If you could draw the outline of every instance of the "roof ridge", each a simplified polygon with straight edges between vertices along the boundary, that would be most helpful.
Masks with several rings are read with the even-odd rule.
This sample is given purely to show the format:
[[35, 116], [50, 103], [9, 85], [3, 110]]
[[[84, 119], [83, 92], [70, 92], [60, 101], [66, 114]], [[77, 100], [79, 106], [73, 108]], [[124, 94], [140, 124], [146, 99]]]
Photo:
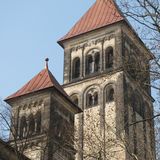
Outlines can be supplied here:
[[60, 84], [56, 79], [48, 68], [46, 68], [42, 70], [30, 80], [23, 86], [17, 91], [11, 95], [6, 98], [5, 100], [7, 100], [22, 96], [24, 95], [38, 91], [52, 87], [54, 87], [65, 96], [69, 97], [68, 96], [66, 92], [65, 92], [63, 88]]
[[64, 90], [62, 86], [62, 84], [61, 86], [59, 82], [58, 82], [48, 68], [48, 72], [51, 80], [53, 84], [56, 82], [56, 85], [54, 87], [59, 90], [62, 94], [65, 94], [65, 96], [69, 96], [67, 94]]
[[[47, 88], [55, 86], [54, 85], [54, 81], [52, 81], [52, 78], [51, 80], [50, 75], [47, 68], [46, 68], [42, 70], [30, 80], [18, 90], [14, 93], [6, 98], [5, 100], [7, 100], [18, 97], [24, 95], [35, 92], [36, 91], [42, 90]], [[53, 74], [52, 77], [54, 77]], [[49, 81], [50, 83], [47, 82]], [[56, 84], [57, 86], [57, 81]], [[46, 73], [47, 71], [47, 75]]]

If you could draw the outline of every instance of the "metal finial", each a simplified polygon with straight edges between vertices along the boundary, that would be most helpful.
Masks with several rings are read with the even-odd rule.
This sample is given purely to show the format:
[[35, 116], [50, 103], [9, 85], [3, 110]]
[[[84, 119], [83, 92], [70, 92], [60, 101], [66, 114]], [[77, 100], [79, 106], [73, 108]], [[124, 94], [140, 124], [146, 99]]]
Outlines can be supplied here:
[[49, 58], [46, 58], [45, 61], [45, 68], [48, 69], [48, 66]]

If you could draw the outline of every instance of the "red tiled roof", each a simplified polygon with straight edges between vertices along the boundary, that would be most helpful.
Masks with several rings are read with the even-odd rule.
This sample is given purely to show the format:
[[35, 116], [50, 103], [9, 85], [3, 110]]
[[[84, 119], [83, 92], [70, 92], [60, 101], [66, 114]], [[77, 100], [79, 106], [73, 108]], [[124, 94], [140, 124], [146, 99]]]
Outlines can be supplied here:
[[66, 96], [68, 96], [61, 86], [54, 77], [50, 71], [46, 68], [47, 69], [44, 69], [33, 78], [19, 90], [10, 96], [5, 99], [6, 100], [12, 99], [17, 97], [31, 93], [37, 91], [52, 87], [54, 87], [58, 90], [63, 94]]
[[54, 77], [50, 71], [49, 70], [47, 66], [45, 69], [44, 69], [33, 78], [19, 90], [5, 99], [5, 101], [7, 101], [24, 95], [45, 89], [53, 87], [57, 90], [71, 103], [72, 103], [75, 108], [77, 112], [78, 114], [78, 112], [82, 112], [82, 110], [76, 105], [75, 105], [67, 94], [62, 87]]
[[124, 20], [124, 18], [121, 13], [114, 1], [115, 0], [97, 0], [95, 3], [85, 14], [73, 27], [64, 37], [59, 40], [59, 44], [60, 42], [65, 40], [82, 34], [99, 28], [112, 24], [118, 22], [122, 20]]

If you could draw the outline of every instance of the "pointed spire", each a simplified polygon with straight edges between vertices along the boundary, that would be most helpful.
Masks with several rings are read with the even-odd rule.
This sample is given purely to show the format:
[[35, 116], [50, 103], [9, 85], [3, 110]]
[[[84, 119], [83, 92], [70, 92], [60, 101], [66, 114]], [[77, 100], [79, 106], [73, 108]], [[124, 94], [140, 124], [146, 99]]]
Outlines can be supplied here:
[[18, 97], [31, 93], [45, 89], [53, 87], [60, 91], [60, 92], [66, 96], [68, 95], [66, 93], [58, 82], [53, 75], [49, 70], [48, 67], [48, 63], [49, 59], [47, 58], [45, 59], [46, 63], [46, 67], [45, 65], [46, 68], [41, 71], [35, 76], [27, 83], [21, 88], [16, 92], [5, 99], [6, 100], [12, 99]]
[[45, 69], [49, 70], [48, 69], [48, 66], [49, 58], [46, 58], [45, 61]]
[[114, 0], [96, 0], [96, 1], [93, 5], [84, 15], [73, 27], [65, 36], [58, 41], [59, 44], [62, 44], [62, 41], [78, 36], [91, 31], [107, 26], [115, 23], [124, 20], [124, 16], [121, 13], [119, 9]]

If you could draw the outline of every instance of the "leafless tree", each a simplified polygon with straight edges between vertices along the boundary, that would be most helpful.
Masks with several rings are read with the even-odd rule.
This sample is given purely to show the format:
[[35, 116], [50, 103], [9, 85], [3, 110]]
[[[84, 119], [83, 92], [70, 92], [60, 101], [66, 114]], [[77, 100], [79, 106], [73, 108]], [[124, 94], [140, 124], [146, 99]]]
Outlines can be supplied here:
[[[108, 110], [105, 120], [102, 127], [99, 120], [101, 116], [98, 112], [96, 113], [94, 109], [90, 109], [84, 112], [83, 131], [83, 149], [80, 154], [82, 154], [85, 160], [109, 160], [113, 158], [113, 159], [117, 160], [122, 158], [123, 154], [123, 153], [127, 152], [128, 156], [134, 160], [138, 160], [145, 156], [146, 152], [148, 157], [147, 158], [151, 160], [153, 159], [154, 160], [154, 156], [152, 154], [150, 149], [143, 145], [145, 144], [142, 134], [139, 133], [140, 129], [142, 129], [143, 124], [141, 123], [134, 124], [130, 124], [129, 128], [130, 132], [129, 135], [125, 133], [124, 129], [125, 128], [121, 126], [117, 127], [115, 121], [114, 113], [112, 111], [113, 107], [111, 110]], [[133, 131], [135, 124], [138, 129], [137, 131], [138, 135], [138, 153], [135, 153], [133, 148]], [[76, 134], [75, 135], [75, 147], [76, 147], [78, 151], [80, 147], [81, 149], [79, 130], [75, 129]], [[119, 124], [123, 124], [123, 122], [119, 122]], [[124, 124], [126, 126], [127, 124], [128, 123]]]
[[[144, 84], [150, 86], [154, 95], [155, 103], [155, 112], [154, 116], [147, 120], [154, 119], [155, 121], [155, 129], [157, 148], [157, 159], [159, 159], [160, 158], [159, 154], [160, 150], [159, 138], [160, 128], [159, 124], [160, 110], [159, 105], [160, 105], [159, 101], [160, 95], [160, 1], [158, 0], [136, 0], [132, 1], [128, 0], [116, 0], [119, 5], [124, 15], [125, 15], [140, 37], [149, 49], [154, 55], [155, 57], [153, 61], [152, 59], [150, 71], [151, 79], [151, 84]], [[143, 72], [142, 74], [144, 76], [144, 71], [140, 68], [138, 69], [143, 71], [140, 72]], [[135, 122], [138, 123], [142, 123], [143, 119], [141, 122]]]
[[[75, 151], [73, 145], [73, 138], [74, 140], [73, 131], [73, 125], [67, 124], [61, 120], [60, 124], [61, 123], [64, 123], [64, 128], [67, 127], [67, 128], [60, 136], [60, 132], [56, 137], [53, 135], [53, 131], [46, 127], [43, 127], [43, 129], [41, 129], [41, 133], [39, 134], [38, 143], [36, 141], [33, 145], [33, 142], [32, 137], [36, 135], [31, 135], [29, 129], [26, 129], [25, 133], [22, 135], [20, 135], [19, 127], [17, 126], [17, 121], [21, 122], [17, 118], [14, 119], [14, 115], [12, 110], [10, 106], [1, 100], [0, 103], [0, 119], [1, 123], [0, 128], [0, 138], [12, 146], [16, 154], [18, 160], [23, 160], [23, 155], [31, 155], [29, 156], [33, 158], [31, 159], [40, 159], [40, 155], [42, 159], [46, 159], [46, 155], [51, 157], [55, 154], [56, 154], [60, 151], [68, 153], [74, 155]], [[51, 152], [51, 155], [47, 152]], [[52, 148], [52, 151], [49, 149]]]
[[[160, 1], [158, 0], [137, 0], [130, 2], [132, 1], [126, 0], [117, 0], [117, 1], [120, 6], [121, 10], [122, 10], [124, 15], [128, 18], [132, 25], [135, 27], [136, 31], [138, 34], [150, 49], [150, 50], [154, 52], [155, 56], [159, 59], [157, 59], [158, 61], [157, 62], [159, 62], [160, 55], [159, 51], [160, 45]], [[156, 64], [158, 65], [160, 63]]]
[[160, 91], [160, 1], [158, 0], [137, 0], [130, 2], [132, 1], [126, 0], [117, 0], [117, 2], [119, 5], [124, 14], [128, 19], [131, 24], [134, 28], [137, 33], [149, 49], [154, 55], [155, 57], [151, 63], [150, 73], [151, 75], [151, 79], [152, 83], [150, 85], [152, 88], [157, 90]]

